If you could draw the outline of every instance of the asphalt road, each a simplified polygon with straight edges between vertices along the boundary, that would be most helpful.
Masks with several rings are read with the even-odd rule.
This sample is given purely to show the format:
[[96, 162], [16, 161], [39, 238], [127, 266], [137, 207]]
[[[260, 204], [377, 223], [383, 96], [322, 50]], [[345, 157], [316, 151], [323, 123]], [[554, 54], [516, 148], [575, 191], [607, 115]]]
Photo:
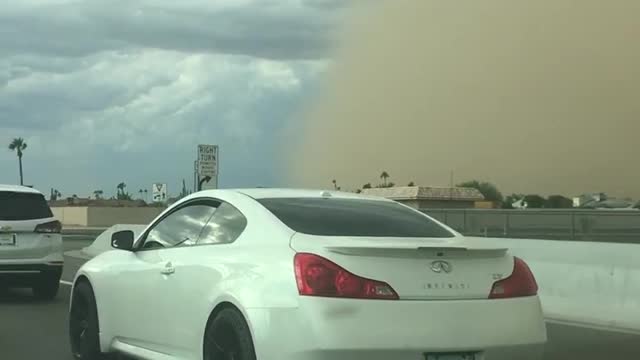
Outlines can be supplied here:
[[[69, 286], [62, 284], [57, 298], [51, 302], [39, 302], [34, 300], [29, 290], [11, 290], [0, 294], [0, 360], [72, 360], [67, 335], [67, 311], [69, 304]], [[569, 360], [640, 359], [640, 336], [607, 332], [552, 324], [548, 324], [549, 341], [546, 347], [544, 360]], [[70, 281], [83, 260], [67, 257], [63, 276], [63, 280]], [[65, 250], [76, 250], [88, 245], [88, 240], [75, 238], [65, 241]]]

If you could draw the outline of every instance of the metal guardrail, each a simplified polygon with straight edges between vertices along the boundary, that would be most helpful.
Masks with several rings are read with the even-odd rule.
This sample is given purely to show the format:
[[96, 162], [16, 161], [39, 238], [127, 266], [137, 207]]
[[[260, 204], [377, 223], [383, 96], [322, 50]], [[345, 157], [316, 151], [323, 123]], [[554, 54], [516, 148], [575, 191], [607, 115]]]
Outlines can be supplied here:
[[640, 243], [640, 211], [628, 210], [580, 210], [570, 209], [566, 210], [544, 209], [511, 210], [495, 209], [420, 209], [425, 213], [446, 224], [462, 234], [470, 236], [521, 238], [582, 241], [594, 241], [628, 243]]

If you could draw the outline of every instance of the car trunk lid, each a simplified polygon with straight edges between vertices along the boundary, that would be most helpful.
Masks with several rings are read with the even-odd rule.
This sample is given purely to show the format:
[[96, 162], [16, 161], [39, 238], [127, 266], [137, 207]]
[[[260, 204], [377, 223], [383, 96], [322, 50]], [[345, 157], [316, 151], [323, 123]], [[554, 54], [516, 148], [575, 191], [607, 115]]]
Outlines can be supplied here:
[[485, 299], [488, 297], [494, 282], [509, 276], [513, 270], [513, 257], [506, 255], [506, 249], [471, 242], [461, 237], [447, 238], [407, 238], [320, 236], [295, 233], [291, 239], [291, 247], [297, 252], [311, 253], [324, 257], [354, 274], [362, 277], [385, 282], [395, 290], [401, 300]]
[[38, 226], [56, 221], [43, 195], [38, 193], [7, 191], [0, 191], [0, 259], [28, 259], [41, 258], [49, 253], [52, 245], [51, 237], [59, 234], [35, 232]]

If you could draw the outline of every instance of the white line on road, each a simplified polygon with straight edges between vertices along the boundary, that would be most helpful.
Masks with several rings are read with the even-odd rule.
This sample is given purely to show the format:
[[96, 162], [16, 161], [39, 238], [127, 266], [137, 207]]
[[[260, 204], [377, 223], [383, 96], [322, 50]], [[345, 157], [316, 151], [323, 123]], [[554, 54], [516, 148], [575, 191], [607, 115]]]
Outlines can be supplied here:
[[73, 284], [73, 283], [68, 281], [62, 280], [60, 280], [60, 283], [65, 285], [72, 286]]

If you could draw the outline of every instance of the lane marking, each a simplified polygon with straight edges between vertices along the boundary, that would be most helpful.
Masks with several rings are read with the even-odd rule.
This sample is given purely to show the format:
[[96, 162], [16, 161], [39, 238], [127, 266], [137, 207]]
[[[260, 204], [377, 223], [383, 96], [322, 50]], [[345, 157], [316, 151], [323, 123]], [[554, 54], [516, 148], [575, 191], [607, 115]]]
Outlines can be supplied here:
[[60, 280], [60, 283], [64, 285], [72, 286], [73, 284], [73, 283], [68, 281], [62, 280]]

